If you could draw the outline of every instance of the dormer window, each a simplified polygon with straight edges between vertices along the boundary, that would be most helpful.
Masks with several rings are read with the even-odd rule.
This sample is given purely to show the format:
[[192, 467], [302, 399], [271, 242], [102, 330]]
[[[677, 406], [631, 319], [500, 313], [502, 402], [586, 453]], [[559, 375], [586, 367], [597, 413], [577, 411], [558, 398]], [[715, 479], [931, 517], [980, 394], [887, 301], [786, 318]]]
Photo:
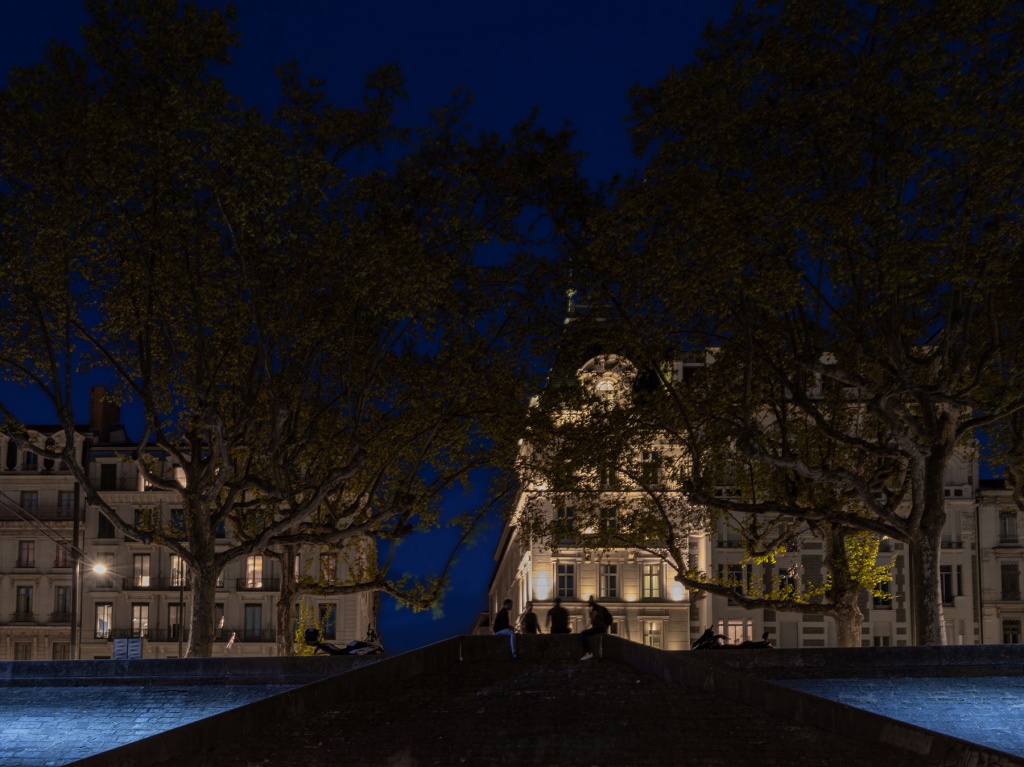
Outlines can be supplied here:
[[614, 398], [616, 389], [614, 381], [606, 378], [598, 381], [595, 388], [597, 396], [602, 399], [609, 400]]

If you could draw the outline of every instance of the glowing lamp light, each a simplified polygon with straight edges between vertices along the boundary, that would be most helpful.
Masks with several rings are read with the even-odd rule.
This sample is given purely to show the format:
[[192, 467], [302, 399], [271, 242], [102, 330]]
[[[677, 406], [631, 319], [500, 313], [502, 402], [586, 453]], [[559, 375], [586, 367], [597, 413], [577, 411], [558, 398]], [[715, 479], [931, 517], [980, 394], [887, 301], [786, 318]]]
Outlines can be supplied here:
[[626, 598], [627, 602], [634, 602], [636, 599], [636, 595], [631, 593], [626, 595]]
[[534, 589], [534, 595], [537, 600], [542, 601], [546, 601], [549, 597], [551, 593], [551, 573], [546, 571], [539, 571], [534, 573], [533, 583]]
[[92, 569], [94, 573], [99, 574], [103, 574], [107, 572], [108, 568], [103, 563], [99, 563], [94, 565]]
[[684, 585], [676, 581], [671, 584], [671, 598], [675, 601], [682, 601], [685, 595], [685, 590]]

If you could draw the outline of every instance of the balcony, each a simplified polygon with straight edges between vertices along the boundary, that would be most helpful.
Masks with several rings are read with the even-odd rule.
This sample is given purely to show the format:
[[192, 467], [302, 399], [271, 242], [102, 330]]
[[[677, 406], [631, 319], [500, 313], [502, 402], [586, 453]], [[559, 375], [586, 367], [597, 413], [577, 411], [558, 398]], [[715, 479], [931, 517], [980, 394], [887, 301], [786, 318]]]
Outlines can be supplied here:
[[236, 581], [236, 590], [240, 592], [276, 592], [280, 591], [280, 578], [238, 578]]
[[223, 630], [224, 636], [230, 637], [233, 632], [236, 641], [243, 642], [272, 642], [276, 641], [276, 633], [275, 629], [266, 628], [268, 629], [245, 629]]
[[17, 611], [12, 613], [11, 622], [14, 623], [35, 623], [35, 613], [31, 611]]
[[6, 506], [0, 508], [0, 521], [24, 521], [26, 517], [43, 522], [73, 522], [74, 510], [66, 507], [20, 507], [20, 512]]
[[941, 542], [941, 548], [946, 549], [963, 549], [963, 542], [960, 540], [943, 539]]
[[54, 624], [65, 624], [70, 623], [71, 617], [70, 612], [60, 612], [56, 611], [50, 614], [49, 623]]
[[150, 629], [146, 638], [151, 642], [176, 642], [180, 641], [189, 642], [189, 629], [176, 626], [168, 628]]

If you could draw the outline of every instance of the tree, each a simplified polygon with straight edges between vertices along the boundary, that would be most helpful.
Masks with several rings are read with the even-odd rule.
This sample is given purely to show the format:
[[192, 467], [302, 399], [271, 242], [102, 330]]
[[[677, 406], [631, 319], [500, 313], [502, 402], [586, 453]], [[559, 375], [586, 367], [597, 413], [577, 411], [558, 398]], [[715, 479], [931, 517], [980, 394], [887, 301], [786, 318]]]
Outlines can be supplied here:
[[[652, 367], [643, 372], [618, 355], [601, 355], [589, 361], [578, 375], [552, 375], [557, 387], [549, 387], [531, 421], [530, 446], [520, 460], [529, 487], [537, 488], [518, 509], [516, 521], [533, 538], [556, 550], [568, 541], [600, 557], [602, 550], [624, 547], [654, 553], [673, 568], [676, 580], [698, 595], [706, 592], [723, 596], [748, 609], [767, 609], [833, 617], [840, 646], [860, 646], [863, 615], [857, 605], [863, 589], [880, 597], [882, 585], [891, 579], [889, 566], [875, 566], [879, 538], [837, 520], [850, 514], [850, 502], [833, 487], [804, 480], [797, 475], [750, 459], [736, 450], [729, 430], [723, 428], [726, 400], [735, 388], [723, 367], [705, 361], [663, 365], [672, 383], [666, 387]], [[811, 535], [823, 542], [825, 572], [778, 577], [778, 558], [796, 550]], [[700, 554], [700, 539], [724, 534], [732, 545], [745, 552], [738, 577], [729, 567], [713, 573]], [[596, 336], [618, 348], [629, 348], [629, 334], [616, 332], [614, 321], [603, 320], [597, 333], [567, 330], [563, 354], [575, 336]], [[762, 412], [765, 436], [770, 433], [772, 399], [764, 396]], [[593, 327], [592, 318], [576, 316], [571, 325]], [[788, 414], [784, 405], [775, 420]]]
[[[370, 75], [362, 106], [348, 110], [326, 103], [320, 82], [305, 83], [293, 67], [282, 70], [282, 106], [271, 120], [236, 103], [210, 68], [226, 64], [235, 38], [228, 15], [170, 1], [111, 3], [95, 0], [84, 55], [55, 45], [40, 66], [13, 73], [0, 105], [0, 242], [1, 314], [7, 328], [0, 350], [4, 378], [45, 392], [71, 444], [76, 421], [72, 398], [83, 372], [107, 370], [117, 382], [111, 396], [140, 405], [145, 423], [138, 449], [128, 456], [151, 485], [181, 494], [184, 531], [155, 519], [139, 528], [122, 521], [92, 485], [72, 449], [55, 445], [95, 506], [124, 534], [165, 546], [186, 560], [194, 601], [188, 655], [211, 654], [216, 576], [233, 559], [263, 550], [282, 557], [288, 546], [315, 541], [340, 546], [379, 535], [395, 539], [435, 520], [429, 484], [454, 481], [482, 460], [473, 451], [498, 461], [529, 388], [525, 320], [544, 297], [517, 277], [517, 265], [478, 258], [482, 245], [505, 242], [527, 247], [522, 211], [553, 198], [551, 189], [576, 183], [566, 135], [551, 137], [525, 123], [505, 142], [492, 135], [466, 136], [458, 106], [437, 112], [437, 123], [410, 136], [391, 122], [402, 79], [393, 66]], [[359, 587], [383, 587], [392, 581], [371, 557]], [[235, 528], [238, 544], [218, 552], [215, 531], [225, 523]], [[181, 475], [167, 474], [150, 458], [155, 452], [169, 456]], [[8, 431], [24, 442], [12, 410], [4, 408]]]
[[[941, 642], [938, 554], [945, 516], [943, 487], [946, 462], [982, 428], [1021, 410], [1021, 316], [1017, 281], [1023, 253], [1020, 239], [1022, 79], [1022, 6], [1014, 1], [971, 4], [924, 0], [899, 4], [834, 0], [772, 3], [738, 12], [723, 28], [711, 30], [697, 63], [634, 95], [634, 137], [647, 166], [617, 197], [616, 211], [592, 238], [606, 246], [583, 248], [574, 274], [585, 275], [614, 301], [648, 360], [671, 358], [664, 351], [712, 348], [740, 375], [730, 385], [746, 414], [724, 416], [738, 450], [761, 463], [834, 488], [851, 502], [841, 521], [909, 544], [913, 630], [918, 644]], [[758, 442], [764, 404], [739, 387], [766, 378], [817, 435], [813, 444], [833, 443], [838, 452], [801, 453], [796, 442], [776, 442], [777, 451]], [[836, 418], [836, 396], [856, 401], [858, 417]], [[865, 460], [843, 463], [852, 451]]]

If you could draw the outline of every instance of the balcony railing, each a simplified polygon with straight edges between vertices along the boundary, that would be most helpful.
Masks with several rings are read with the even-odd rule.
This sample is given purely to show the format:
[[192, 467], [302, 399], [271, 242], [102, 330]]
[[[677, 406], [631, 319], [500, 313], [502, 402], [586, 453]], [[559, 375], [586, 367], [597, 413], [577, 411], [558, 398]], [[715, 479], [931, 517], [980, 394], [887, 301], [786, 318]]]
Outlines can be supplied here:
[[278, 592], [280, 589], [280, 578], [238, 578], [236, 581], [236, 591]]
[[999, 544], [1006, 545], [1019, 545], [1019, 539], [1016, 534], [1001, 534], [999, 538]]
[[241, 629], [223, 630], [224, 636], [229, 637], [234, 633], [236, 641], [245, 642], [274, 642], [276, 639], [276, 629], [265, 628], [267, 629]]
[[16, 562], [16, 568], [35, 568], [35, 559], [25, 559], [19, 558]]
[[188, 642], [189, 638], [189, 631], [187, 628], [175, 627], [166, 628], [150, 629], [148, 633], [147, 639], [152, 642], [178, 642], [180, 637], [181, 641]]
[[126, 586], [126, 590], [140, 591], [178, 591], [183, 587], [187, 591], [191, 589], [187, 578], [181, 588], [178, 583], [174, 578], [168, 577], [149, 577], [148, 582], [144, 583], [134, 578], [127, 581]]
[[49, 622], [52, 624], [62, 624], [69, 623], [71, 619], [70, 612], [58, 612], [56, 611], [50, 614]]
[[73, 522], [74, 513], [73, 509], [65, 507], [21, 507], [20, 511], [5, 506], [0, 508], [0, 521], [22, 521], [27, 517], [40, 521], [49, 522]]
[[16, 623], [35, 623], [35, 613], [31, 611], [17, 611], [12, 613], [11, 622]]
[[963, 542], [957, 540], [945, 539], [941, 541], [941, 548], [952, 549], [958, 549], [963, 548]]

